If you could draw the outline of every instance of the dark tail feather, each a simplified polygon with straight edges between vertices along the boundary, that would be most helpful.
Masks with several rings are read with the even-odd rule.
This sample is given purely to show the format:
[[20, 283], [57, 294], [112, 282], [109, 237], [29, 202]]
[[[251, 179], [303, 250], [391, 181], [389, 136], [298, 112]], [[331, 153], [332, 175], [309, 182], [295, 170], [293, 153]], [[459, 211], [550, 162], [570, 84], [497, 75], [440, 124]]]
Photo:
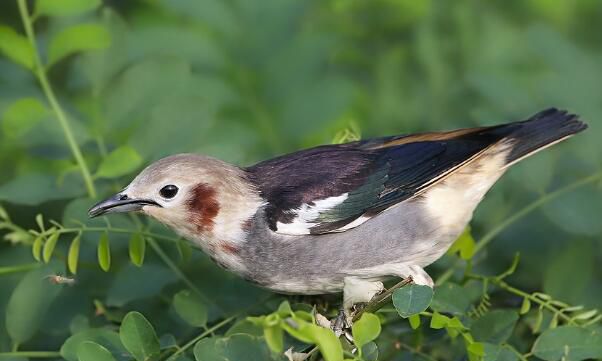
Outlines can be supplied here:
[[586, 129], [588, 125], [579, 120], [578, 116], [574, 114], [569, 114], [567, 111], [551, 108], [538, 113], [529, 119], [521, 122], [514, 123], [514, 125], [519, 126], [506, 137], [515, 141], [513, 147], [508, 157], [508, 166], [515, 163], [528, 156], [546, 147], [569, 137]]

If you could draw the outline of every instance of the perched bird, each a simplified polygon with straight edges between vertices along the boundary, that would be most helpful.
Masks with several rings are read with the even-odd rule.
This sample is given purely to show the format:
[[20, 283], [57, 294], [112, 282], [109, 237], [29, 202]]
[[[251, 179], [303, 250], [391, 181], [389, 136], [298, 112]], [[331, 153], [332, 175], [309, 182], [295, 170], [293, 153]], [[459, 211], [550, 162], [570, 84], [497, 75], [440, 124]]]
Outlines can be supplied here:
[[383, 280], [388, 277], [412, 278], [414, 283], [433, 287], [433, 281], [423, 269], [443, 255], [468, 224], [478, 203], [509, 166], [538, 151], [584, 130], [587, 126], [575, 115], [555, 109], [547, 109], [524, 121], [494, 126], [439, 132], [394, 136], [312, 148], [281, 156], [244, 168], [202, 155], [180, 154], [161, 159], [145, 169], [120, 193], [93, 206], [88, 213], [93, 217], [112, 212], [140, 211], [167, 225], [202, 249], [220, 265], [250, 281], [277, 292], [296, 294], [318, 294], [343, 292], [343, 304], [348, 316], [353, 304], [368, 302], [383, 289]]

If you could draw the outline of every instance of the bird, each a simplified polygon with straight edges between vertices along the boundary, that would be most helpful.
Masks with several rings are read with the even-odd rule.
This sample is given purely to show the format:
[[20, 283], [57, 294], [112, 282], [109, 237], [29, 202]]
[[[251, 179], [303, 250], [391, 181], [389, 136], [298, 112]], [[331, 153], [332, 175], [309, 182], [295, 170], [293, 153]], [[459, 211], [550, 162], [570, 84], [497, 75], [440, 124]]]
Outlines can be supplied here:
[[434, 287], [434, 282], [424, 268], [443, 256], [468, 225], [477, 206], [488, 191], [509, 167], [527, 157], [586, 129], [588, 125], [567, 111], [550, 108], [534, 115], [526, 120], [491, 126], [383, 137], [338, 144], [324, 145], [283, 155], [246, 167], [236, 166], [208, 156], [193, 154], [177, 154], [158, 160], [147, 167], [120, 192], [94, 205], [88, 212], [91, 217], [120, 212], [140, 212], [156, 219], [199, 247], [219, 265], [251, 282], [278, 293], [307, 295], [343, 293], [342, 310], [348, 324], [355, 305], [365, 304], [384, 290], [383, 281], [392, 278], [411, 279], [414, 284]]

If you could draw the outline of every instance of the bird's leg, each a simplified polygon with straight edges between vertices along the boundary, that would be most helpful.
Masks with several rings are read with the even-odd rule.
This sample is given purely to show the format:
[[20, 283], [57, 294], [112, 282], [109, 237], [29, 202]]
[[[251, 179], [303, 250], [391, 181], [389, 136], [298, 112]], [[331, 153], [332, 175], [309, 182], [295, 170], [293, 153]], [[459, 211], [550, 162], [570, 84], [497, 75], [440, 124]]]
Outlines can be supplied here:
[[[351, 327], [354, 321], [354, 317], [359, 315], [365, 310], [359, 306], [366, 303], [369, 308], [368, 311], [371, 311], [371, 304], [380, 309], [380, 303], [389, 297], [391, 292], [385, 290], [383, 283], [378, 281], [363, 279], [359, 277], [349, 276], [344, 279], [343, 302], [343, 306], [340, 310], [336, 318], [331, 321], [331, 327], [335, 333], [339, 336], [345, 333], [345, 330]], [[429, 275], [420, 266], [414, 265], [399, 265], [399, 271], [395, 275], [404, 279], [398, 285], [393, 287], [396, 289], [411, 283], [433, 287], [434, 283]], [[354, 313], [354, 307], [357, 307]]]
[[362, 279], [362, 278], [350, 276], [344, 279], [343, 302], [343, 306], [339, 313], [338, 317], [333, 321], [333, 330], [335, 325], [339, 331], [351, 327], [353, 318], [353, 307], [358, 304], [367, 303], [376, 295], [384, 290], [384, 286], [382, 282], [378, 281]]
[[421, 267], [417, 265], [407, 266], [407, 271], [399, 275], [403, 278], [411, 277], [413, 284], [421, 285], [425, 285], [434, 288], [434, 282], [425, 270]]

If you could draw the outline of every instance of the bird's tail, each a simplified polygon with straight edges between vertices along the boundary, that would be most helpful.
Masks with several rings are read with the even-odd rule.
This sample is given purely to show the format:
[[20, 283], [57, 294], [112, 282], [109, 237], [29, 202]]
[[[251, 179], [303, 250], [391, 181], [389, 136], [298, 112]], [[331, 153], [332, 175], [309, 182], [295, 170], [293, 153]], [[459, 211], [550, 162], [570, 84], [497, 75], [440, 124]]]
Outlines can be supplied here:
[[512, 141], [512, 148], [507, 159], [507, 167], [545, 148], [568, 138], [573, 135], [587, 129], [587, 124], [579, 120], [578, 116], [574, 114], [569, 114], [567, 111], [551, 108], [538, 113], [527, 120], [510, 124], [514, 129], [504, 138]]

